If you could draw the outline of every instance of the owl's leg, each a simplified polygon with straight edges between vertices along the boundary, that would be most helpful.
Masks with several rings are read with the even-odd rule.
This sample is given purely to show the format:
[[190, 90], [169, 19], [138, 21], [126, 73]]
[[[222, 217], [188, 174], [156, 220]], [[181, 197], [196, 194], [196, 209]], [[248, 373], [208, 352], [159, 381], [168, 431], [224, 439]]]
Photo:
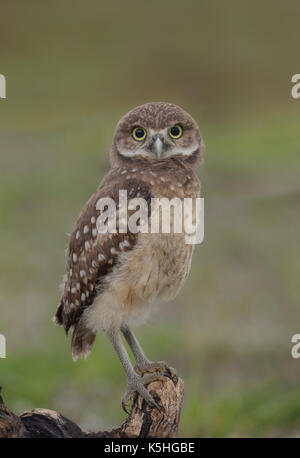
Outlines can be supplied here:
[[122, 326], [121, 330], [133, 353], [136, 363], [135, 369], [137, 373], [143, 374], [147, 372], [160, 372], [164, 373], [171, 378], [177, 380], [177, 375], [175, 369], [168, 366], [166, 362], [163, 361], [153, 362], [148, 359], [144, 353], [137, 339], [128, 326]]
[[139, 376], [135, 371], [132, 365], [122, 340], [119, 330], [114, 328], [106, 332], [106, 333], [112, 344], [116, 352], [125, 371], [127, 378], [128, 383], [127, 390], [126, 394], [122, 397], [122, 407], [125, 412], [128, 413], [127, 408], [130, 401], [137, 391], [148, 403], [154, 405], [160, 411], [160, 406], [156, 402], [149, 392], [146, 390], [145, 385], [153, 381], [159, 380], [163, 380], [165, 374], [161, 373], [150, 374], [150, 375], [143, 377]]

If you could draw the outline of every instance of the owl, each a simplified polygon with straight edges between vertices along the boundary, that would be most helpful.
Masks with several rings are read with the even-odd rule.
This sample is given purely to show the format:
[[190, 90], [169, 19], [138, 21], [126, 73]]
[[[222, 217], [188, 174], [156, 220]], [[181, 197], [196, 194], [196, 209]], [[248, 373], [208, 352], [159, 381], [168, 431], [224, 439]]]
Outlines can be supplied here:
[[[113, 138], [110, 154], [111, 168], [101, 182], [97, 190], [86, 203], [75, 224], [70, 237], [66, 258], [66, 271], [62, 287], [63, 293], [54, 318], [57, 324], [63, 326], [66, 332], [72, 330], [71, 350], [73, 359], [88, 355], [93, 347], [97, 332], [102, 330], [110, 341], [117, 354], [126, 374], [128, 383], [127, 390], [122, 400], [122, 407], [126, 411], [132, 397], [137, 391], [148, 403], [160, 408], [146, 388], [147, 384], [154, 380], [158, 380], [173, 372], [164, 361], [152, 362], [147, 358], [131, 328], [146, 321], [159, 305], [174, 298], [182, 287], [189, 273], [194, 246], [186, 243], [184, 231], [180, 233], [159, 231], [154, 232], [121, 231], [118, 217], [115, 230], [105, 233], [98, 230], [97, 221], [101, 214], [98, 203], [100, 199], [111, 198], [116, 204], [116, 214], [120, 217], [120, 190], [126, 191], [129, 199], [142, 198], [148, 203], [161, 198], [174, 199], [197, 198], [200, 194], [200, 183], [195, 171], [201, 161], [204, 144], [197, 124], [189, 114], [174, 104], [159, 102], [151, 102], [135, 108], [125, 115], [118, 123]], [[122, 338], [127, 341], [135, 360], [135, 367], [131, 363]], [[133, 213], [128, 205], [128, 219]]]

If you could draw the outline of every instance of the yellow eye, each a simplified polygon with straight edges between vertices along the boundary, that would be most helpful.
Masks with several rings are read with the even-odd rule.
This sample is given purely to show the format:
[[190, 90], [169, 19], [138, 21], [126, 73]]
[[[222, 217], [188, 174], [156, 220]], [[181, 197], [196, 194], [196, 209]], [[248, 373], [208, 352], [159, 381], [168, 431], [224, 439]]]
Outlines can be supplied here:
[[177, 124], [170, 128], [169, 130], [169, 134], [171, 138], [177, 139], [181, 137], [183, 133], [183, 129], [182, 129], [181, 125]]
[[135, 141], [143, 141], [146, 137], [146, 130], [144, 128], [137, 126], [132, 129], [132, 136]]

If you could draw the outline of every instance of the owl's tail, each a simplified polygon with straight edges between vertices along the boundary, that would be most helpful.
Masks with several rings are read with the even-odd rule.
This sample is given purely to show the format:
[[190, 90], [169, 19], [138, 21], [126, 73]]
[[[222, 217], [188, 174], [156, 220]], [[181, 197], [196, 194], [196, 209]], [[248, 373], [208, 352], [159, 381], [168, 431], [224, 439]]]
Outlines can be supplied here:
[[54, 323], [58, 325], [63, 326], [67, 335], [70, 328], [72, 331], [72, 339], [71, 343], [72, 357], [74, 361], [81, 357], [86, 358], [91, 351], [96, 337], [96, 333], [92, 332], [89, 328], [87, 328], [77, 311], [77, 314], [71, 313], [65, 313], [64, 308], [63, 299], [59, 305], [55, 314], [53, 318]]
[[83, 324], [81, 320], [75, 325], [73, 330], [72, 337], [71, 346], [73, 362], [74, 361], [81, 357], [87, 358], [91, 351], [95, 341], [96, 333], [93, 332]]
[[60, 326], [63, 326], [63, 302], [61, 301], [58, 306], [55, 314], [52, 319], [52, 321], [56, 324]]

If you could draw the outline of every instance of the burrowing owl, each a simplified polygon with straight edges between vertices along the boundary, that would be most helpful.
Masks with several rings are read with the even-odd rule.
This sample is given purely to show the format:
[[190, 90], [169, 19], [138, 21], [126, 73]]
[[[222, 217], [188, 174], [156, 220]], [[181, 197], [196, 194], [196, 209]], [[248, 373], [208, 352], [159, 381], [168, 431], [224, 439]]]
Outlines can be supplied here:
[[[117, 125], [113, 139], [110, 156], [111, 168], [85, 206], [75, 224], [68, 247], [66, 273], [63, 284], [63, 295], [55, 315], [56, 324], [63, 325], [67, 333], [72, 328], [72, 355], [74, 360], [90, 353], [98, 330], [104, 331], [115, 349], [127, 375], [128, 389], [122, 400], [122, 405], [125, 410], [132, 394], [137, 390], [147, 402], [159, 407], [144, 386], [151, 381], [158, 379], [170, 369], [164, 362], [155, 363], [148, 360], [131, 330], [132, 326], [145, 321], [156, 305], [174, 298], [181, 288], [190, 270], [193, 246], [185, 243], [185, 233], [162, 233], [119, 231], [118, 218], [116, 230], [111, 233], [100, 233], [96, 224], [101, 212], [96, 205], [99, 199], [109, 197], [116, 202], [117, 214], [119, 210], [119, 190], [126, 190], [129, 198], [143, 198], [149, 204], [153, 198], [194, 198], [200, 195], [200, 184], [195, 172], [196, 167], [200, 163], [203, 144], [199, 129], [192, 117], [175, 104], [154, 102], [137, 107], [124, 116]], [[128, 343], [137, 362], [134, 368], [131, 363], [122, 340], [122, 333]], [[131, 214], [129, 208], [127, 218]]]

